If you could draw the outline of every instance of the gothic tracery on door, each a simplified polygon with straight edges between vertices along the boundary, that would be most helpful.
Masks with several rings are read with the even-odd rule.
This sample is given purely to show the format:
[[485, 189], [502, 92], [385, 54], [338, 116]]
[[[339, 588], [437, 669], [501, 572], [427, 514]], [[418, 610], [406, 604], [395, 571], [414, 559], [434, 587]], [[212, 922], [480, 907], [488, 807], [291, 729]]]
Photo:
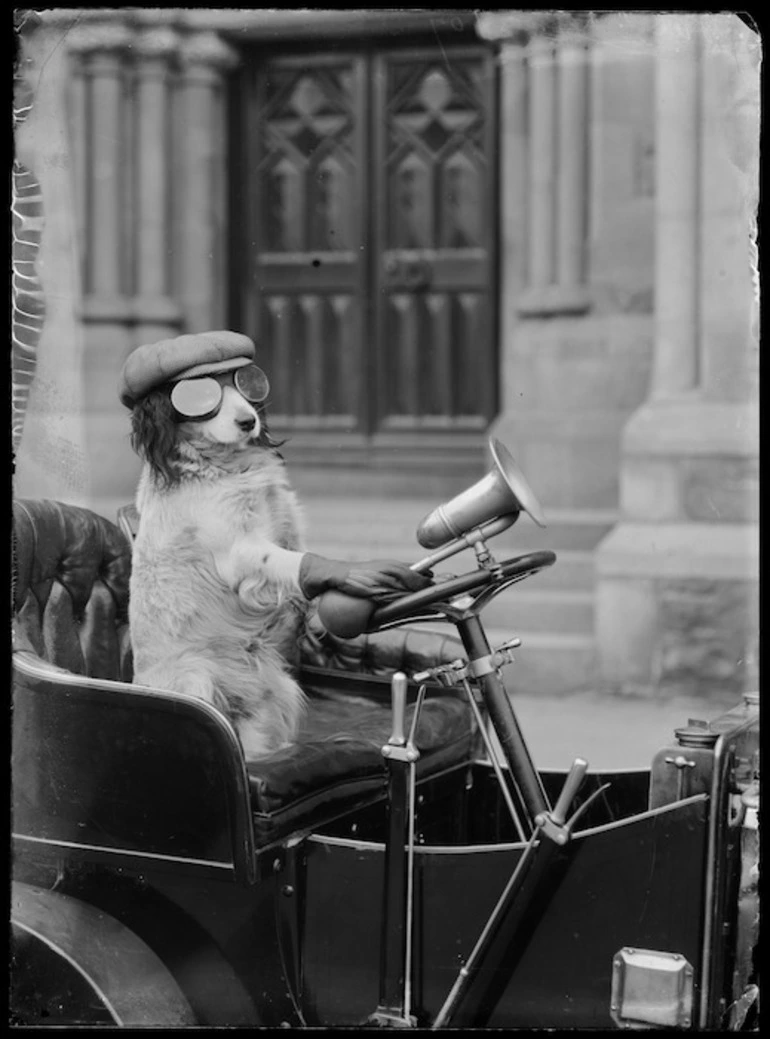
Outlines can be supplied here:
[[251, 63], [243, 88], [241, 194], [248, 202], [248, 215], [234, 232], [241, 236], [239, 326], [256, 337], [271, 372], [273, 425], [316, 435], [334, 431], [363, 446], [407, 438], [416, 446], [432, 437], [456, 442], [469, 434], [479, 441], [496, 408], [495, 302], [493, 248], [495, 224], [493, 70], [490, 54], [483, 46], [441, 47], [404, 50], [261, 55]]

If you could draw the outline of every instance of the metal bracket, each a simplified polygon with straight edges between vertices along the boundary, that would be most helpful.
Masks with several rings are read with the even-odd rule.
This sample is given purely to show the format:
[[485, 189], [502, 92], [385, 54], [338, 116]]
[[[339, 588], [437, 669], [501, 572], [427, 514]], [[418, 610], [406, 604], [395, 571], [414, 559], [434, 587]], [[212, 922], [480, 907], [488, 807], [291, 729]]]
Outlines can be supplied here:
[[678, 755], [675, 757], [667, 757], [664, 759], [665, 763], [674, 765], [678, 771], [677, 778], [677, 799], [682, 800], [684, 796], [685, 780], [685, 769], [690, 769], [695, 768], [696, 762], [686, 758], [682, 755]]
[[576, 758], [568, 774], [556, 805], [550, 812], [542, 812], [537, 815], [535, 821], [543, 835], [549, 838], [559, 845], [565, 845], [570, 841], [573, 824], [578, 812], [569, 821], [567, 817], [568, 811], [582, 783], [588, 768], [588, 764], [583, 758]]
[[536, 817], [536, 821], [539, 825], [544, 836], [549, 838], [559, 845], [566, 845], [570, 839], [571, 835], [571, 829], [569, 825], [556, 823], [547, 813], [542, 813]]
[[468, 662], [467, 668], [469, 675], [473, 678], [477, 678], [495, 671], [501, 667], [515, 661], [511, 650], [521, 645], [521, 640], [517, 637], [505, 643], [486, 656], [478, 658]]
[[521, 638], [512, 638], [488, 654], [470, 661], [465, 661], [459, 658], [451, 663], [437, 666], [414, 674], [412, 679], [416, 682], [422, 683], [432, 679], [436, 679], [446, 686], [455, 686], [467, 679], [474, 679], [493, 672], [505, 665], [514, 662], [512, 650], [520, 646]]
[[693, 1002], [693, 967], [682, 954], [624, 947], [613, 958], [610, 1013], [615, 1023], [624, 1028], [689, 1028], [692, 1022]]
[[400, 745], [387, 744], [383, 746], [381, 752], [384, 757], [394, 761], [401, 761], [412, 762], [418, 760], [420, 756], [419, 752], [412, 743], [408, 743], [402, 746]]
[[467, 673], [466, 662], [459, 658], [451, 663], [438, 666], [413, 674], [413, 680], [417, 683], [424, 683], [434, 678], [447, 686], [454, 686], [461, 683]]
[[378, 1008], [367, 1020], [367, 1025], [371, 1027], [394, 1028], [416, 1028], [417, 1024], [416, 1018], [411, 1015], [407, 1017], [388, 1010]]

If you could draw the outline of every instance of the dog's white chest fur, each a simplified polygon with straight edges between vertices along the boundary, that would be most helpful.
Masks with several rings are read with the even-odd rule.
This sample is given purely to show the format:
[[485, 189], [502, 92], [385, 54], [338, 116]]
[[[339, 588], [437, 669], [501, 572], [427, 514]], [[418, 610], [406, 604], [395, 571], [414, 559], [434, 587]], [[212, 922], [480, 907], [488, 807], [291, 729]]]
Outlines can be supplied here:
[[160, 489], [148, 472], [143, 473], [137, 496], [140, 524], [135, 545], [131, 581], [130, 618], [136, 682], [194, 694], [216, 704], [230, 716], [237, 728], [247, 756], [261, 756], [293, 738], [304, 698], [292, 675], [298, 635], [308, 605], [297, 584], [296, 564], [286, 565], [301, 553], [303, 537], [300, 509], [280, 461], [265, 451], [254, 452], [254, 465], [243, 471], [207, 473], [201, 478], [185, 479], [171, 489]]

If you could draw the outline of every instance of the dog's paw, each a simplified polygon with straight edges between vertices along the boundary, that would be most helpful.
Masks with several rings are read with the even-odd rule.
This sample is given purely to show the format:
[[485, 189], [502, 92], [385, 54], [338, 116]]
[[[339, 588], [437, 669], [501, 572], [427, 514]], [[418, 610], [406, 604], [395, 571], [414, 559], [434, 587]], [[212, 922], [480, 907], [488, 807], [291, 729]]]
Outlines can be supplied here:
[[238, 598], [242, 607], [249, 612], [255, 614], [272, 613], [276, 607], [276, 589], [262, 576], [251, 576], [242, 580], [237, 589]]

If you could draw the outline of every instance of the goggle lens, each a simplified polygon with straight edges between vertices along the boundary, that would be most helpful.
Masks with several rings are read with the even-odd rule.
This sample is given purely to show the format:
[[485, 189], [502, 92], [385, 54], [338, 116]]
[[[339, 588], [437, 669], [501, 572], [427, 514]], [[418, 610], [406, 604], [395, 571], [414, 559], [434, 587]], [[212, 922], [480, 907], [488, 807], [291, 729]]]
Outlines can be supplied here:
[[262, 402], [269, 396], [270, 386], [268, 378], [261, 368], [255, 365], [251, 364], [235, 370], [234, 382], [237, 389], [250, 403], [257, 404]]
[[[174, 384], [171, 394], [171, 402], [175, 410], [181, 417], [189, 419], [201, 419], [214, 414], [221, 405], [222, 395], [222, 385], [216, 377], [200, 377], [181, 380]], [[251, 364], [237, 369], [234, 374], [234, 385], [244, 398], [252, 404], [262, 403], [269, 396], [270, 385], [267, 376], [258, 366]]]
[[205, 417], [215, 412], [221, 403], [222, 393], [222, 387], [215, 378], [199, 378], [178, 381], [173, 387], [171, 394], [171, 403], [178, 414], [182, 417], [192, 419]]

